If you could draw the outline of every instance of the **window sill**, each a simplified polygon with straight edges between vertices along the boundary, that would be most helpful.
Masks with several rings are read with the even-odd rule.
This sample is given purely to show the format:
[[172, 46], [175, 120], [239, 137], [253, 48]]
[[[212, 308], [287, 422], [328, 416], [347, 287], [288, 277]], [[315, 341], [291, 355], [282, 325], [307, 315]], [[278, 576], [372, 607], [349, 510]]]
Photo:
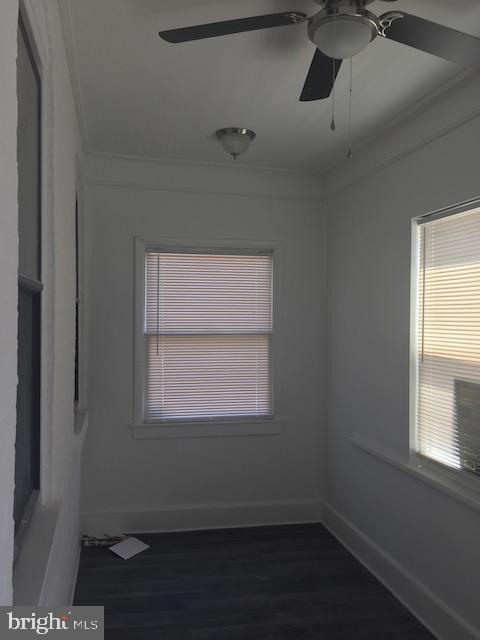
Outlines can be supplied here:
[[258, 420], [244, 421], [239, 420], [235, 421], [213, 422], [171, 422], [148, 424], [128, 425], [132, 438], [137, 440], [166, 438], [224, 437], [241, 436], [275, 435], [283, 433], [285, 422], [280, 420]]
[[475, 479], [470, 480], [462, 477], [456, 478], [454, 472], [432, 465], [420, 458], [408, 461], [404, 461], [388, 451], [371, 443], [359, 436], [353, 435], [350, 439], [353, 446], [374, 457], [427, 484], [472, 509], [480, 512], [480, 481], [478, 490], [474, 485]]

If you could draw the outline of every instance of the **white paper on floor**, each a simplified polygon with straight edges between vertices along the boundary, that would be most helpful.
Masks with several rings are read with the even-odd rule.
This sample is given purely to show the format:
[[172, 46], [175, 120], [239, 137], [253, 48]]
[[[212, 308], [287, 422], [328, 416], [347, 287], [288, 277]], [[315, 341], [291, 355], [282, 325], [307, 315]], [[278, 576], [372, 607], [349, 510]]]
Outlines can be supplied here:
[[137, 538], [133, 537], [129, 537], [114, 545], [108, 548], [113, 552], [122, 558], [127, 560], [136, 555], [150, 547], [141, 541]]

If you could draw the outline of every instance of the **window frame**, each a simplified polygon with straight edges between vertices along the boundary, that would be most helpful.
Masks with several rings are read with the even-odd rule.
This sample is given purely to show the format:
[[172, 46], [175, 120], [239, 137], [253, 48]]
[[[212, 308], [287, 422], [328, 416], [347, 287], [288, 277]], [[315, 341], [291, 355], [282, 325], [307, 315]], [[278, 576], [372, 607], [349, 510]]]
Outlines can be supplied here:
[[74, 365], [76, 369], [76, 399], [74, 396], [74, 434], [78, 435], [84, 432], [88, 426], [88, 388], [86, 375], [88, 368], [85, 330], [86, 324], [85, 275], [84, 246], [85, 242], [84, 231], [84, 194], [82, 174], [80, 163], [77, 157], [76, 162], [76, 183], [74, 204], [75, 208], [75, 242], [76, 264], [76, 292], [75, 296], [76, 316], [76, 348]]
[[79, 202], [78, 193], [75, 193], [75, 280], [75, 343], [74, 366], [74, 409], [76, 412], [80, 401], [80, 351], [79, 338], [80, 330], [79, 326], [80, 310], [80, 292], [79, 281], [80, 277], [79, 258]]
[[[282, 360], [283, 312], [282, 314], [280, 284], [283, 280], [282, 246], [279, 242], [244, 239], [214, 238], [158, 238], [134, 236], [134, 360], [133, 411], [132, 422], [129, 426], [135, 439], [142, 439], [152, 437], [189, 437], [227, 435], [250, 435], [280, 433], [283, 429]], [[272, 292], [273, 296], [273, 328], [271, 339], [272, 411], [273, 416], [263, 417], [237, 417], [206, 420], [191, 419], [187, 420], [166, 420], [159, 422], [144, 422], [143, 417], [145, 380], [144, 316], [145, 294], [145, 253], [148, 248], [156, 248], [166, 251], [192, 253], [201, 251], [210, 252], [234, 253], [238, 252], [251, 253], [271, 252], [273, 256]]]
[[[37, 117], [39, 141], [38, 158], [38, 202], [37, 239], [38, 243], [37, 274], [36, 278], [23, 274], [18, 268], [18, 297], [21, 290], [30, 295], [34, 303], [34, 326], [37, 335], [33, 342], [35, 366], [33, 372], [35, 398], [34, 396], [35, 421], [32, 431], [31, 467], [33, 478], [31, 492], [19, 513], [20, 523], [15, 523], [14, 540], [14, 563], [16, 562], [42, 490], [42, 437], [43, 429], [42, 392], [44, 381], [44, 294], [44, 248], [45, 244], [44, 217], [44, 95], [43, 68], [37, 45], [25, 7], [21, 2], [18, 13], [17, 48], [19, 47], [19, 39], [20, 33], [32, 66], [33, 73], [38, 86], [39, 100]], [[18, 422], [18, 406], [17, 408], [17, 424]]]
[[468, 212], [480, 208], [480, 198], [475, 198], [412, 218], [411, 233], [411, 264], [410, 337], [409, 414], [409, 462], [411, 466], [428, 474], [463, 494], [468, 491], [480, 496], [480, 478], [461, 469], [456, 469], [419, 453], [417, 446], [417, 435], [418, 365], [418, 349], [419, 303], [419, 281], [420, 267], [419, 258], [420, 226], [427, 222]]

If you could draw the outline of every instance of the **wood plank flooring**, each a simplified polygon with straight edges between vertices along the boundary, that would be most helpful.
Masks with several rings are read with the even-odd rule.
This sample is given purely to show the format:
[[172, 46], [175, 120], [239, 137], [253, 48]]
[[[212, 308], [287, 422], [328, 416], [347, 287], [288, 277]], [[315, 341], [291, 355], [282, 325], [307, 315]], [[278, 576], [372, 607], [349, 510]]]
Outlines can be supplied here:
[[151, 545], [150, 549], [125, 562], [105, 548], [88, 548], [82, 550], [75, 600], [76, 605], [105, 605], [106, 639], [122, 640], [433, 640], [433, 636], [322, 526], [314, 524], [160, 534], [137, 534], [140, 539]]

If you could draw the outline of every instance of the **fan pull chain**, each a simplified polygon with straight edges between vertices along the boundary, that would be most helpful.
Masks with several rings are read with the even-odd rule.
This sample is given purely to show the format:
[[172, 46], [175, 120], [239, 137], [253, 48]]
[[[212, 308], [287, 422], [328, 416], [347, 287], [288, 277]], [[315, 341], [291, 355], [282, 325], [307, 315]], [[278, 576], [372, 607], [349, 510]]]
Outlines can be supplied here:
[[330, 127], [333, 132], [336, 128], [335, 117], [335, 91], [336, 69], [336, 25], [337, 9], [337, 5], [334, 8], [334, 35], [333, 48], [332, 71], [332, 117]]
[[352, 96], [353, 74], [353, 56], [350, 60], [350, 67], [349, 90], [349, 118], [348, 141], [348, 148], [347, 157], [348, 159], [352, 158], [353, 154], [352, 149]]

